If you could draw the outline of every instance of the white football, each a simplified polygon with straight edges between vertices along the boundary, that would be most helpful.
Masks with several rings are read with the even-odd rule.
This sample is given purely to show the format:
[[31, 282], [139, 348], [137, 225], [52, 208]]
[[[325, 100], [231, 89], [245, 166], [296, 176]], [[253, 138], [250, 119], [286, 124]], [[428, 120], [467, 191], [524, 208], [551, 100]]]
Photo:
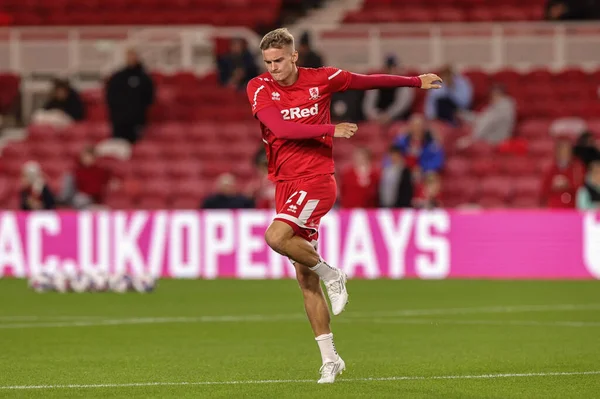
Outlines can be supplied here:
[[45, 272], [37, 274], [31, 276], [28, 283], [29, 287], [33, 289], [36, 292], [40, 293], [47, 292], [53, 290], [53, 281], [52, 276], [48, 273]]
[[81, 293], [89, 291], [91, 284], [90, 278], [87, 274], [82, 272], [79, 272], [72, 276], [70, 280], [70, 284], [71, 288], [74, 292]]
[[149, 274], [142, 274], [132, 277], [132, 283], [133, 287], [137, 292], [144, 293], [148, 293], [154, 291], [156, 284], [156, 279]]
[[128, 275], [122, 274], [117, 274], [109, 277], [109, 287], [111, 291], [119, 293], [124, 293], [131, 289], [131, 279]]
[[90, 281], [90, 291], [95, 292], [104, 292], [108, 290], [109, 286], [109, 282], [108, 275], [103, 272], [94, 272], [89, 273]]
[[54, 288], [57, 292], [64, 293], [69, 292], [71, 288], [70, 278], [68, 274], [62, 272], [58, 272], [53, 275]]

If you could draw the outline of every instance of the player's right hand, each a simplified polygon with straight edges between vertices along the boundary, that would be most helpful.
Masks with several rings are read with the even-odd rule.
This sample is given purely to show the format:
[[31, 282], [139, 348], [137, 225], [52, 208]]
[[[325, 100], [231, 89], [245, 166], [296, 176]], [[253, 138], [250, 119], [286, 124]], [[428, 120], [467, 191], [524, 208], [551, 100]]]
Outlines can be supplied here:
[[335, 137], [345, 138], [349, 138], [351, 137], [357, 132], [358, 128], [357, 124], [351, 123], [340, 123], [335, 126], [334, 138]]
[[432, 73], [428, 73], [428, 74], [419, 75], [419, 77], [421, 81], [421, 89], [438, 89], [442, 87], [441, 84], [443, 82], [441, 78], [437, 75]]

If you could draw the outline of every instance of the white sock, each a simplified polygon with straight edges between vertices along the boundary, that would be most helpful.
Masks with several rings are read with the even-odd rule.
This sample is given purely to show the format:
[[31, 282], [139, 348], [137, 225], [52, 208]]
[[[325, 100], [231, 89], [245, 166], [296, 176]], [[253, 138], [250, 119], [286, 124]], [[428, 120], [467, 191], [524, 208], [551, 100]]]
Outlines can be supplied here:
[[316, 337], [315, 339], [317, 342], [321, 353], [322, 359], [323, 364], [330, 362], [334, 362], [338, 360], [339, 356], [337, 353], [333, 340], [333, 333], [325, 334]]
[[336, 280], [339, 276], [339, 269], [336, 268], [329, 265], [322, 260], [315, 266], [310, 268], [310, 270], [314, 271], [322, 280], [327, 281]]

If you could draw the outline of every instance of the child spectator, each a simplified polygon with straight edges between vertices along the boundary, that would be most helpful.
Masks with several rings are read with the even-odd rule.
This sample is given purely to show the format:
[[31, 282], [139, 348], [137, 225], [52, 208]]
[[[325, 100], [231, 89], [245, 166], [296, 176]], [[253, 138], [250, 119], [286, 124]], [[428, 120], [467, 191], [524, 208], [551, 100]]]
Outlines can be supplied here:
[[559, 138], [556, 143], [555, 158], [555, 162], [546, 173], [543, 179], [541, 198], [541, 205], [550, 208], [574, 208], [576, 191], [583, 182], [584, 176], [584, 167], [578, 160], [574, 160], [572, 154], [572, 147], [570, 141], [566, 138]]
[[52, 192], [46, 182], [38, 162], [29, 161], [22, 167], [22, 185], [20, 193], [20, 206], [22, 210], [50, 210], [55, 208], [55, 200]]
[[377, 167], [373, 165], [371, 153], [367, 148], [357, 148], [354, 153], [352, 165], [348, 167], [342, 172], [340, 189], [341, 193], [341, 200], [340, 204], [342, 208], [376, 208], [378, 205], [378, 192], [380, 177], [380, 172]]
[[96, 204], [101, 204], [108, 189], [118, 184], [116, 180], [113, 180], [110, 171], [100, 166], [96, 161], [96, 156], [95, 149], [91, 146], [85, 148], [80, 154], [73, 172], [65, 176], [61, 196], [61, 202], [77, 209], [84, 209]]
[[441, 207], [442, 204], [440, 196], [441, 192], [441, 180], [439, 174], [434, 172], [430, 172], [425, 175], [422, 183], [417, 188], [415, 197], [413, 201], [413, 207], [421, 209], [432, 209]]
[[204, 209], [233, 209], [254, 208], [254, 201], [251, 199], [239, 193], [238, 194], [236, 179], [232, 174], [224, 173], [217, 178], [216, 193], [209, 196], [204, 200], [201, 206]]

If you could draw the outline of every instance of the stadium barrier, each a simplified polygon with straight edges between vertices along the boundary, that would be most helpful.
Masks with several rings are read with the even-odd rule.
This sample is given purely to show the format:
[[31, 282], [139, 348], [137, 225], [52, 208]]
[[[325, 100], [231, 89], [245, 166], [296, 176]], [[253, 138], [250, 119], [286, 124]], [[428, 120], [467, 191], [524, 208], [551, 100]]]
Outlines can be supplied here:
[[[342, 267], [352, 278], [412, 278], [433, 279], [456, 278], [516, 279], [600, 279], [600, 213], [580, 213], [573, 211], [471, 211], [354, 210], [332, 212], [322, 222], [320, 233], [320, 252], [329, 263]], [[36, 213], [0, 212], [0, 276], [23, 277], [42, 272], [89, 270], [136, 273], [145, 272], [161, 277], [184, 278], [286, 278], [294, 275], [290, 262], [271, 251], [263, 241], [263, 233], [273, 216], [273, 212], [256, 210], [240, 211], [221, 211], [43, 212]]]

